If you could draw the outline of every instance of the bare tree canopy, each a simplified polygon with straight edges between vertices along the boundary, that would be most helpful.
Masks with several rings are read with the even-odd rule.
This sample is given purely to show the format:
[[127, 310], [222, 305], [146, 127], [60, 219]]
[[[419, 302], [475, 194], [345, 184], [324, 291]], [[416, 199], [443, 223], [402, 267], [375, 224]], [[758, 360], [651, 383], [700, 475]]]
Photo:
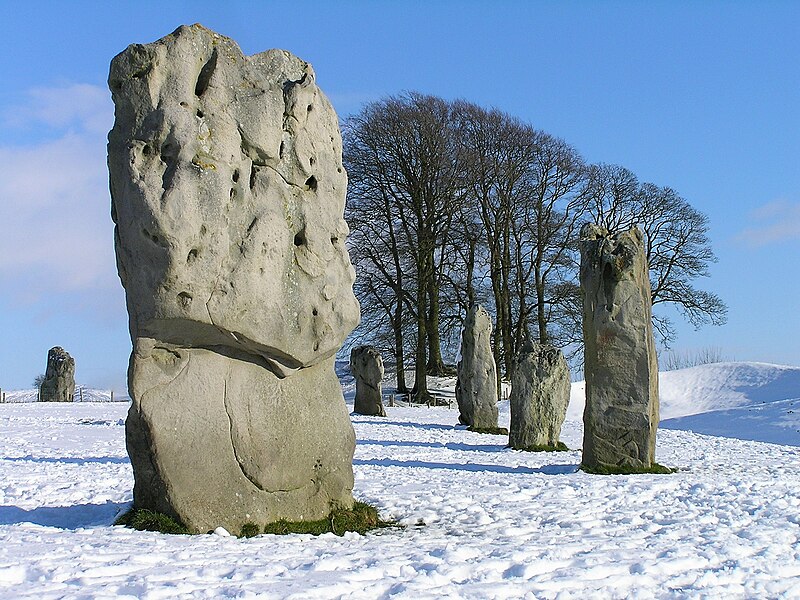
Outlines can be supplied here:
[[[436, 97], [410, 93], [369, 104], [360, 113], [347, 121], [344, 132], [344, 159], [350, 177], [348, 217], [352, 218], [354, 233], [351, 246], [357, 264], [365, 266], [376, 280], [385, 282], [392, 295], [377, 300], [383, 312], [399, 321], [392, 325], [397, 346], [403, 345], [403, 314], [416, 321], [415, 394], [421, 401], [427, 398], [426, 373], [444, 374], [440, 340], [440, 290], [451, 229], [461, 196], [462, 158], [450, 104]], [[396, 348], [396, 360], [402, 361], [402, 353]]]
[[[647, 257], [649, 263], [653, 305], [670, 303], [676, 306], [690, 323], [697, 327], [707, 324], [721, 325], [727, 321], [727, 307], [720, 297], [713, 293], [699, 289], [694, 284], [696, 279], [709, 276], [709, 266], [717, 260], [711, 248], [708, 236], [708, 217], [693, 207], [673, 189], [640, 182], [633, 173], [623, 167], [610, 165], [594, 165], [590, 169], [587, 185], [590, 217], [612, 232], [624, 231], [636, 225], [645, 233]], [[668, 344], [674, 337], [674, 330], [668, 318], [655, 315], [654, 323], [664, 343]]]
[[[407, 393], [404, 365], [411, 361], [415, 372], [414, 393], [419, 401], [430, 399], [425, 376], [449, 373], [442, 356], [454, 357], [464, 316], [474, 303], [483, 303], [494, 316], [493, 348], [498, 366], [509, 377], [516, 353], [528, 338], [578, 351], [581, 338], [581, 302], [578, 284], [577, 236], [582, 222], [593, 221], [616, 233], [638, 224], [646, 236], [653, 304], [673, 304], [696, 326], [725, 323], [727, 307], [717, 295], [695, 287], [697, 279], [708, 276], [710, 264], [716, 260], [710, 246], [707, 217], [693, 207], [673, 189], [640, 182], [631, 171], [615, 165], [586, 165], [579, 153], [566, 142], [498, 110], [484, 108], [462, 100], [452, 101], [412, 92], [370, 103], [343, 124], [344, 160], [349, 176], [347, 218], [352, 230], [348, 246], [358, 275], [355, 288], [362, 305], [362, 323], [356, 334], [393, 353], [399, 393]], [[667, 317], [654, 316], [655, 327], [666, 344], [675, 334]]]

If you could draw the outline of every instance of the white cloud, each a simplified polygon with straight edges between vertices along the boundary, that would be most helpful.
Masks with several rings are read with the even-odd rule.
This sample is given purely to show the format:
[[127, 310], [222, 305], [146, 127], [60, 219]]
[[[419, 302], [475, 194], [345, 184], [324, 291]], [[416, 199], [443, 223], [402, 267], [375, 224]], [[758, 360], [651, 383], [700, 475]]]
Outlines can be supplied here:
[[0, 289], [4, 289], [5, 299], [34, 304], [46, 296], [66, 293], [80, 305], [99, 305], [105, 295], [117, 293], [119, 286], [115, 264], [106, 161], [106, 139], [108, 112], [108, 98], [102, 99], [96, 86], [75, 85], [64, 88], [38, 88], [31, 92], [32, 102], [29, 106], [13, 108], [3, 114], [16, 116], [19, 124], [27, 127], [48, 126], [53, 128], [47, 141], [23, 145], [0, 143]]
[[57, 129], [77, 129], [85, 132], [105, 135], [113, 124], [113, 107], [109, 93], [105, 88], [88, 84], [73, 84], [57, 87], [36, 87], [27, 92], [27, 102], [21, 105], [13, 106], [3, 112], [4, 122], [7, 127], [27, 128], [45, 125]]
[[750, 245], [756, 247], [793, 240], [800, 240], [800, 203], [781, 199], [763, 205], [751, 214], [753, 225], [742, 231], [737, 238]]

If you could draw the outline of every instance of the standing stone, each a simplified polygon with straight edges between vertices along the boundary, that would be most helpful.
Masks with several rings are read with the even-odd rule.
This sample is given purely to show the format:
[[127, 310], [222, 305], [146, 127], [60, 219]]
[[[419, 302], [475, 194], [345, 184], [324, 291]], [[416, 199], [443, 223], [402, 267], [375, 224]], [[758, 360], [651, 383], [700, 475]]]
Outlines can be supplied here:
[[61, 347], [57, 346], [50, 349], [48, 353], [46, 370], [44, 379], [40, 387], [40, 402], [73, 402], [75, 390], [75, 360]]
[[638, 227], [614, 236], [599, 226], [588, 224], [581, 230], [581, 262], [580, 279], [583, 298], [583, 330], [585, 349], [586, 404], [584, 414], [583, 465], [590, 469], [619, 470], [642, 470], [654, 466], [656, 434], [659, 417], [658, 372], [651, 314], [651, 290], [642, 234]]
[[364, 415], [379, 416], [386, 416], [382, 401], [382, 389], [381, 384], [384, 373], [382, 358], [378, 350], [371, 346], [359, 346], [351, 350], [350, 359], [350, 369], [356, 381], [356, 392], [354, 404], [354, 412]]
[[125, 290], [133, 348], [127, 379], [132, 403], [126, 424], [126, 443], [135, 475], [134, 508], [146, 508], [178, 518], [192, 531], [205, 532], [220, 526], [238, 534], [243, 524], [322, 519], [334, 505], [352, 506], [354, 433], [334, 368], [335, 354], [360, 317], [352, 286], [355, 275], [344, 243], [349, 229], [342, 218], [347, 184], [337, 115], [317, 84], [310, 64], [281, 49], [245, 57], [236, 43], [199, 25], [183, 26], [154, 44], [132, 45], [112, 60], [109, 83], [115, 105], [115, 124], [109, 135], [108, 158], [118, 271]]
[[490, 316], [482, 306], [476, 306], [470, 310], [464, 323], [461, 342], [461, 359], [458, 364], [457, 374], [456, 397], [460, 411], [459, 422], [477, 429], [498, 428], [497, 391], [497, 373], [491, 343], [492, 325]]
[[566, 416], [571, 390], [569, 366], [561, 350], [552, 346], [535, 343], [525, 344], [515, 359], [510, 398], [511, 422], [509, 437], [509, 445], [516, 449], [533, 449], [558, 448], [561, 428]]

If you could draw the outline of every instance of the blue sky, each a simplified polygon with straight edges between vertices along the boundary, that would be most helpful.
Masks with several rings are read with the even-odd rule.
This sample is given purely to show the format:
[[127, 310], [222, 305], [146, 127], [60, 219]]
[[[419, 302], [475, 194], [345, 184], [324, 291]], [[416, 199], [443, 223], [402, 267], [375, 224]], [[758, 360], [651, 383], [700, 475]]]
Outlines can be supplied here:
[[45, 367], [47, 349], [61, 344], [76, 358], [78, 383], [123, 390], [130, 347], [123, 293], [115, 271], [105, 155], [105, 136], [113, 121], [113, 108], [105, 85], [110, 59], [129, 44], [152, 42], [183, 24], [198, 22], [236, 40], [247, 54], [282, 47], [313, 63], [320, 85], [344, 118], [365, 102], [408, 89], [495, 106], [571, 143], [590, 161], [622, 164], [644, 180], [672, 187], [711, 218], [711, 239], [719, 260], [701, 286], [719, 293], [730, 307], [728, 325], [697, 330], [681, 324], [675, 349], [688, 352], [715, 346], [728, 358], [799, 365], [800, 223], [800, 2], [447, 2], [202, 2], [187, 2], [0, 2], [0, 29], [3, 57], [0, 67], [0, 388], [26, 388]]

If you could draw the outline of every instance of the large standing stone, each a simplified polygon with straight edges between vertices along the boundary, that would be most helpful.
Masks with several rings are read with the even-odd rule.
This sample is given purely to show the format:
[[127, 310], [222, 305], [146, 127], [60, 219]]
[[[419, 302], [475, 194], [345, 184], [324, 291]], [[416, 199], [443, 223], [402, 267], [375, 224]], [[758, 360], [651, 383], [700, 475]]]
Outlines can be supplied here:
[[464, 323], [461, 342], [461, 359], [458, 364], [456, 391], [456, 396], [460, 413], [459, 422], [478, 429], [498, 428], [497, 391], [497, 375], [491, 342], [492, 325], [490, 316], [482, 306], [476, 306], [470, 310]]
[[126, 424], [127, 445], [135, 475], [134, 505], [178, 517], [193, 531], [204, 532], [222, 526], [237, 533], [244, 523], [318, 519], [328, 514], [332, 504], [352, 505], [354, 433], [334, 369], [335, 353], [360, 316], [352, 288], [354, 274], [345, 245], [348, 228], [342, 217], [347, 183], [342, 161], [337, 114], [317, 86], [312, 66], [283, 50], [272, 50], [245, 58], [236, 43], [199, 25], [183, 26], [156, 43], [130, 46], [112, 61], [109, 79], [117, 119], [109, 136], [108, 154], [118, 270], [126, 293], [133, 349], [128, 378], [132, 404]]
[[581, 230], [581, 264], [580, 277], [583, 300], [583, 330], [585, 351], [586, 404], [584, 414], [583, 464], [590, 469], [631, 470], [647, 469], [654, 465], [656, 434], [659, 416], [658, 372], [651, 314], [651, 290], [642, 234], [638, 227], [613, 236], [599, 226], [588, 224]]
[[509, 445], [516, 449], [550, 448], [554, 449], [558, 447], [561, 428], [564, 421], [569, 402], [571, 388], [569, 367], [561, 350], [549, 345], [533, 343], [524, 346], [516, 357], [512, 381], [512, 388], [510, 396], [511, 422], [509, 436]]
[[47, 402], [73, 402], [75, 389], [75, 360], [61, 347], [57, 346], [50, 349], [48, 353], [46, 370], [44, 379], [40, 387], [40, 401]]
[[354, 412], [364, 415], [381, 416], [386, 416], [382, 401], [382, 381], [384, 370], [382, 359], [378, 350], [371, 346], [360, 346], [352, 349], [350, 356], [350, 369], [356, 381], [356, 393], [354, 403]]

